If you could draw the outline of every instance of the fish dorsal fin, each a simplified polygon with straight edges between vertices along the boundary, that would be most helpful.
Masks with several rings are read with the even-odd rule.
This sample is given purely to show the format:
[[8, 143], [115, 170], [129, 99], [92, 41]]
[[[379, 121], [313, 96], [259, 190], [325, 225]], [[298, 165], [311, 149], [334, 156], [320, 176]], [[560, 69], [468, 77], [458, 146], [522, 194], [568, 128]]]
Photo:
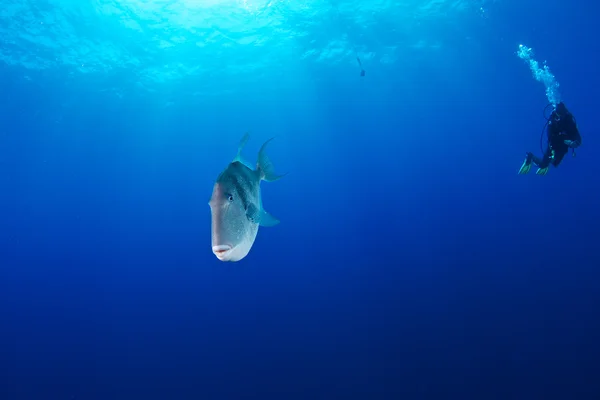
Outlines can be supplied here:
[[240, 141], [239, 145], [238, 146], [238, 150], [233, 162], [239, 162], [247, 166], [249, 166], [250, 165], [246, 162], [245, 162], [242, 156], [242, 152], [244, 149], [247, 143], [250, 138], [250, 136], [248, 132], [246, 132]]

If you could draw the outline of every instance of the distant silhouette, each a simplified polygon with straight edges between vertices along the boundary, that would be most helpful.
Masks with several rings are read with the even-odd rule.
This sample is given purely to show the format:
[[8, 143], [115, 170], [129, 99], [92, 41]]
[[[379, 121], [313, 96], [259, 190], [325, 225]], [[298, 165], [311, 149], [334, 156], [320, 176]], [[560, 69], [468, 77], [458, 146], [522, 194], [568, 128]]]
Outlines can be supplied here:
[[365, 70], [363, 69], [361, 61], [359, 57], [357, 55], [357, 59], [360, 69], [361, 67], [361, 72], [360, 76], [363, 77], [365, 76]]
[[568, 152], [569, 148], [574, 149], [580, 146], [581, 142], [581, 137], [577, 125], [573, 116], [561, 101], [552, 112], [545, 125], [548, 141], [546, 149], [541, 159], [537, 157], [530, 152], [527, 153], [526, 158], [519, 171], [519, 174], [527, 174], [531, 167], [532, 162], [538, 166], [537, 175], [546, 175], [551, 164], [557, 167]]

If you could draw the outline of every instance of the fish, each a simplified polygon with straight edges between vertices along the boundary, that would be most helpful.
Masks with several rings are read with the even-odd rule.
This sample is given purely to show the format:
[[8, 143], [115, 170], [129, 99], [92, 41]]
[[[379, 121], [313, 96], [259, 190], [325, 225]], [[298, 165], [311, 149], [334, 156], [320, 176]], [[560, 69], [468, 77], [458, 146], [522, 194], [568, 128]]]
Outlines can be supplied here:
[[245, 258], [249, 253], [256, 239], [259, 227], [273, 227], [281, 222], [263, 209], [260, 185], [261, 181], [273, 182], [280, 179], [287, 174], [277, 175], [272, 164], [265, 151], [266, 147], [274, 138], [267, 140], [260, 149], [258, 155], [258, 159], [255, 170], [242, 159], [242, 152], [250, 137], [247, 132], [239, 143], [237, 155], [218, 176], [214, 184], [209, 204], [211, 212], [211, 237], [212, 251], [218, 260], [225, 262], [236, 262]]

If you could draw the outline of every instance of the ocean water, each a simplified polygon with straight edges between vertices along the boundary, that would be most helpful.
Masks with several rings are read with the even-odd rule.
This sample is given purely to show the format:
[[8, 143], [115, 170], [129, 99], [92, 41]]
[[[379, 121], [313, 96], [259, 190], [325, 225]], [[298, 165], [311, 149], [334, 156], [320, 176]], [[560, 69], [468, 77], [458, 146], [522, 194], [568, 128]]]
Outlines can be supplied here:
[[[597, 399], [600, 325], [599, 181], [596, 95], [600, 89], [597, 5], [590, 2], [487, 0], [0, 0], [0, 400], [262, 399]], [[267, 151], [283, 180], [261, 183], [264, 208], [282, 222], [274, 227], [261, 227], [250, 255], [236, 263], [222, 263], [212, 254], [209, 199], [216, 177], [234, 158], [241, 137], [251, 133], [245, 156], [254, 163], [262, 143], [275, 136]], [[574, 114], [583, 138], [583, 145], [546, 176], [516, 175], [527, 150], [539, 155], [545, 105], [562, 100]]]

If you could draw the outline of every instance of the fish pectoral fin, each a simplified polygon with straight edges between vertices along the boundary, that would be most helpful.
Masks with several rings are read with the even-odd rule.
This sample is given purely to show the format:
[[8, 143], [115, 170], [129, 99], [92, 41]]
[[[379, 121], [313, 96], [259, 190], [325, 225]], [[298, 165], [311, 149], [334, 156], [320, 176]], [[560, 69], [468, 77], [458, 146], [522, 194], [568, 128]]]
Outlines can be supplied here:
[[265, 211], [261, 209], [260, 216], [260, 223], [259, 221], [260, 226], [269, 227], [275, 226], [275, 225], [279, 224], [280, 221]]
[[277, 225], [280, 221], [265, 211], [258, 208], [252, 204], [250, 204], [246, 212], [246, 215], [249, 221], [259, 224], [261, 226], [268, 227]]

